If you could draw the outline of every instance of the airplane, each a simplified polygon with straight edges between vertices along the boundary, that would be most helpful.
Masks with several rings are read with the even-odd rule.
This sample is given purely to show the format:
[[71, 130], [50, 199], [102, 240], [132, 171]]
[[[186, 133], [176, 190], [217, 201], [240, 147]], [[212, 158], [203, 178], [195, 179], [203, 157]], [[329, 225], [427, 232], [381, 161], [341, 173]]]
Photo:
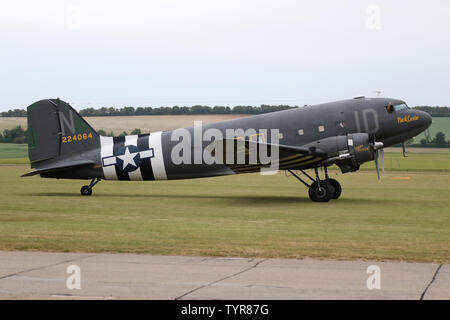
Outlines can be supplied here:
[[[352, 99], [307, 106], [203, 125], [161, 132], [117, 137], [101, 136], [67, 103], [59, 99], [48, 99], [35, 102], [27, 108], [28, 136], [28, 150], [32, 171], [22, 176], [39, 175], [44, 178], [71, 179], [89, 179], [90, 183], [81, 188], [80, 193], [84, 196], [90, 196], [94, 187], [100, 180], [167, 180], [199, 178], [265, 171], [267, 175], [274, 170], [287, 170], [306, 186], [310, 199], [315, 202], [326, 202], [341, 197], [342, 188], [339, 182], [328, 175], [328, 166], [337, 165], [343, 173], [358, 171], [362, 163], [374, 160], [378, 177], [380, 180], [380, 164], [384, 171], [383, 148], [405, 142], [428, 128], [433, 121], [429, 113], [409, 108], [403, 100], [379, 97], [373, 98], [357, 97]], [[315, 177], [308, 174], [306, 169], [314, 169]], [[324, 178], [320, 179], [319, 168], [323, 168]], [[269, 150], [275, 157], [268, 162]], [[265, 157], [261, 156], [264, 150], [268, 151]], [[256, 157], [251, 155], [257, 150]], [[228, 135], [231, 130], [235, 135]]]

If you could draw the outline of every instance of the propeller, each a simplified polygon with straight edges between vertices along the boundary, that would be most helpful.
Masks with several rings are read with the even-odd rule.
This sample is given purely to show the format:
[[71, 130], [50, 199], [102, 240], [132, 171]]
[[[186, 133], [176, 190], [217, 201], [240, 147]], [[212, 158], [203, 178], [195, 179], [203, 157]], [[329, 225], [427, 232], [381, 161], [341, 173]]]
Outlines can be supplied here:
[[380, 175], [379, 160], [378, 160], [380, 157], [380, 160], [383, 173], [384, 171], [384, 150], [383, 148], [384, 146], [382, 142], [378, 142], [374, 141], [375, 142], [371, 143], [371, 147], [374, 153], [374, 157], [377, 174], [378, 180], [380, 180]]

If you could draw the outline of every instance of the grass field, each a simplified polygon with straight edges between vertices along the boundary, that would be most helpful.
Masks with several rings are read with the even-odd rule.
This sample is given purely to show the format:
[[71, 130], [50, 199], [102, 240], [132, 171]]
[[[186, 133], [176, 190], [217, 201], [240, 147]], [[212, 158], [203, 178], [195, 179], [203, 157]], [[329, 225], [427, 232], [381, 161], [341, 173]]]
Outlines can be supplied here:
[[283, 172], [273, 176], [254, 174], [191, 180], [152, 182], [102, 182], [95, 187], [93, 197], [80, 197], [79, 190], [85, 181], [44, 179], [38, 177], [20, 178], [21, 174], [29, 171], [28, 165], [0, 165], [0, 250], [21, 250], [95, 252], [123, 252], [184, 255], [196, 255], [260, 257], [358, 259], [450, 262], [450, 174], [430, 172], [386, 172], [379, 183], [373, 170], [341, 175], [332, 170], [331, 175], [341, 181], [344, 190], [341, 199], [327, 203], [311, 203], [305, 188], [292, 177], [286, 178]]
[[79, 190], [86, 181], [42, 179], [38, 177], [22, 178], [18, 177], [29, 170], [26, 145], [0, 144], [0, 250], [24, 250], [84, 252], [124, 252], [183, 255], [196, 255], [301, 258], [306, 257], [342, 259], [361, 259], [450, 262], [450, 149], [409, 149], [408, 158], [402, 158], [401, 150], [393, 148], [386, 149], [385, 160], [386, 172], [382, 174], [382, 181], [378, 183], [372, 162], [365, 164], [360, 172], [341, 175], [336, 169], [329, 172], [343, 184], [342, 199], [328, 203], [311, 203], [308, 197], [306, 189], [292, 177], [288, 178], [282, 173], [271, 177], [253, 174], [193, 180], [154, 182], [102, 182], [95, 188], [93, 197], [80, 197]]
[[194, 180], [155, 182], [100, 182], [92, 197], [80, 197], [78, 191], [83, 182], [19, 177], [28, 170], [26, 166], [4, 166], [0, 167], [0, 250], [18, 250], [151, 253], [156, 254], [302, 258], [303, 257], [450, 262], [450, 175], [430, 173], [387, 173], [380, 184], [373, 173], [346, 174], [338, 177], [344, 190], [341, 200], [323, 204], [310, 202], [305, 189], [293, 177], [287, 178], [282, 173], [275, 176], [262, 176], [255, 174]]
[[0, 143], [0, 164], [29, 164], [28, 155], [28, 148], [27, 144]]

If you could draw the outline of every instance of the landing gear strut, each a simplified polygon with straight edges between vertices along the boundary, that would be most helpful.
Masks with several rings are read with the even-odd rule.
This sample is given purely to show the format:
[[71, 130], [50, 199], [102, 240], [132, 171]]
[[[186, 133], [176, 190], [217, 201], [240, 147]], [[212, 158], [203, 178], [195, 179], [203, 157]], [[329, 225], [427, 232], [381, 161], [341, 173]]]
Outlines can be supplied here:
[[342, 192], [342, 188], [339, 182], [336, 180], [328, 177], [327, 167], [324, 167], [325, 175], [325, 180], [320, 180], [318, 168], [314, 168], [315, 172], [315, 179], [308, 175], [304, 170], [300, 170], [305, 176], [309, 178], [312, 182], [310, 185], [297, 175], [291, 170], [288, 170], [292, 175], [305, 185], [308, 189], [308, 193], [311, 200], [315, 202], [327, 202], [333, 199], [338, 199]]
[[89, 185], [86, 185], [82, 187], [80, 191], [81, 195], [85, 196], [89, 196], [92, 195], [92, 190], [95, 185], [102, 180], [99, 178], [93, 178], [90, 183]]

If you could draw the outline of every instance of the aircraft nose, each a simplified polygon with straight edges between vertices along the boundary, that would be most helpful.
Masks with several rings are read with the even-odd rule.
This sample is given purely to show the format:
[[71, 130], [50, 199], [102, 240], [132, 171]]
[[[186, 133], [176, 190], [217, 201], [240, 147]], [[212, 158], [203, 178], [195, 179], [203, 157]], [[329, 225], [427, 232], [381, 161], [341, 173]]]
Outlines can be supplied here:
[[432, 118], [427, 112], [421, 111], [420, 120], [421, 118], [421, 126], [422, 126], [424, 130], [428, 128], [432, 123]]

